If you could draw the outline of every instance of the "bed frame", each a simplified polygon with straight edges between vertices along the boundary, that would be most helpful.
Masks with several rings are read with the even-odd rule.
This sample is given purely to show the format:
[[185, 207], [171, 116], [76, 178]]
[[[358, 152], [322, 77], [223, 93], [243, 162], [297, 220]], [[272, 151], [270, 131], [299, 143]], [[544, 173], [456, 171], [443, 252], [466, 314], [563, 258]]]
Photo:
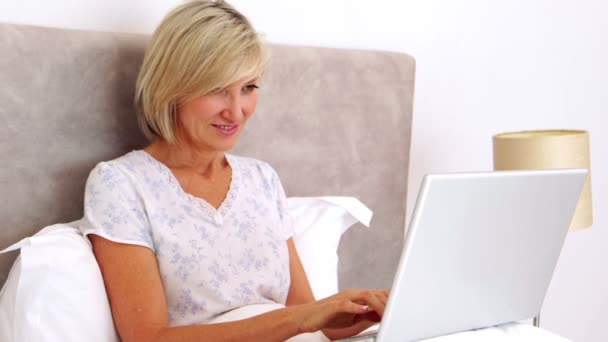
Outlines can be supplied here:
[[[375, 212], [370, 229], [354, 226], [343, 236], [340, 246], [339, 282], [341, 288], [354, 287], [385, 288], [390, 286], [403, 244], [411, 128], [415, 62], [409, 55], [396, 53], [275, 45], [271, 45], [271, 64], [261, 85], [258, 109], [233, 153], [263, 159], [275, 167], [289, 196], [341, 195], [357, 197]], [[0, 250], [50, 224], [75, 220], [82, 216], [84, 185], [88, 174], [95, 164], [145, 146], [146, 141], [138, 129], [133, 109], [134, 84], [148, 37], [144, 35], [69, 30], [7, 24], [0, 24], [0, 193]], [[0, 255], [0, 285], [4, 283], [16, 254]]]

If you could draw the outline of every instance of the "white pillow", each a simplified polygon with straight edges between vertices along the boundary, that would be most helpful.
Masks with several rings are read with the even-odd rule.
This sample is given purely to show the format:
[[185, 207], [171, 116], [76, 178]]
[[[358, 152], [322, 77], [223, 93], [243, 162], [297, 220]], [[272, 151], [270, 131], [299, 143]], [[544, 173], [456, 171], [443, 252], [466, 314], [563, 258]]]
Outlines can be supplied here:
[[319, 299], [327, 297], [338, 292], [338, 256], [337, 252], [341, 235], [356, 222], [360, 222], [368, 227], [372, 216], [372, 211], [357, 199], [352, 197], [292, 197], [287, 199], [289, 213], [293, 219], [295, 233], [294, 242], [311, 286], [315, 298]]
[[20, 255], [13, 266], [0, 296], [0, 341], [53, 341], [76, 342], [88, 341], [95, 342], [118, 342], [102, 277], [88, 240], [82, 236], [77, 228], [77, 222], [66, 224], [59, 224], [47, 227], [35, 235], [25, 239], [4, 251], [21, 249]]

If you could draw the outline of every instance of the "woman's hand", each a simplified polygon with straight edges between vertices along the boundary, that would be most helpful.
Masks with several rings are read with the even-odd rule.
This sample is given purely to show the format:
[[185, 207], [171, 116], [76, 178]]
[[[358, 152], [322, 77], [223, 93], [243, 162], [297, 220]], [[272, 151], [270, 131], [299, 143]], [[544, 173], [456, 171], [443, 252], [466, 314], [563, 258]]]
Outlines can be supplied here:
[[315, 332], [321, 330], [329, 339], [340, 339], [349, 337], [357, 334], [380, 321], [389, 295], [389, 290], [380, 290], [376, 291], [355, 289], [347, 290], [319, 301], [315, 301], [310, 285], [294, 244], [293, 239], [289, 239], [287, 243], [290, 256], [290, 265], [291, 285], [286, 304], [293, 315], [298, 333]]
[[341, 292], [335, 295], [316, 302], [298, 306], [299, 329], [301, 333], [310, 332], [321, 330], [331, 339], [342, 338], [354, 335], [366, 329], [381, 320], [389, 294], [389, 290], [367, 290], [350, 289]]

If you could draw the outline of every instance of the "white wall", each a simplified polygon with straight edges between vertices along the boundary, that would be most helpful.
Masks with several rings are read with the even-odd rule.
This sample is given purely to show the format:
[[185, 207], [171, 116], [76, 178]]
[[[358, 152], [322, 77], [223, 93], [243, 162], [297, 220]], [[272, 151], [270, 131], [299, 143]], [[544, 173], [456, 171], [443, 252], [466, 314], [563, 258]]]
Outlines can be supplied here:
[[[435, 0], [333, 0], [288, 1], [284, 0], [233, 0], [233, 4], [250, 17], [259, 30], [265, 32], [269, 41], [297, 44], [391, 50], [409, 53], [417, 58], [417, 77], [411, 162], [409, 204], [413, 203], [420, 180], [424, 173], [491, 169], [491, 135], [504, 131], [545, 128], [577, 128], [590, 130], [592, 144], [593, 200], [595, 208], [595, 223], [592, 229], [569, 234], [542, 312], [542, 326], [575, 341], [608, 341], [608, 294], [608, 247], [607, 217], [604, 209], [608, 200], [608, 162], [601, 148], [608, 145], [608, 62], [608, 2], [601, 0], [514, 0], [510, 1], [490, 0], [439, 1]], [[168, 9], [181, 1], [177, 0], [65, 0], [45, 1], [27, 0], [15, 1], [1, 0], [0, 5], [0, 21], [101, 30], [150, 32]], [[374, 92], [374, 84], [368, 84], [369, 90]]]

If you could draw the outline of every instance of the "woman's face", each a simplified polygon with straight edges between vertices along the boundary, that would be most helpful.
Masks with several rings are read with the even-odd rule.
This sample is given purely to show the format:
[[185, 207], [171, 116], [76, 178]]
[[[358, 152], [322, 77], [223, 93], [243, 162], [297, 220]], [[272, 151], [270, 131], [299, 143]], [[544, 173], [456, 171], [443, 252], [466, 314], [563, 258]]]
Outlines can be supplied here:
[[235, 144], [248, 119], [255, 110], [257, 102], [257, 78], [244, 78], [225, 88], [214, 90], [209, 93], [178, 105], [177, 112], [176, 138], [178, 142], [190, 145], [198, 149], [203, 149], [211, 151], [226, 151], [231, 149]]

